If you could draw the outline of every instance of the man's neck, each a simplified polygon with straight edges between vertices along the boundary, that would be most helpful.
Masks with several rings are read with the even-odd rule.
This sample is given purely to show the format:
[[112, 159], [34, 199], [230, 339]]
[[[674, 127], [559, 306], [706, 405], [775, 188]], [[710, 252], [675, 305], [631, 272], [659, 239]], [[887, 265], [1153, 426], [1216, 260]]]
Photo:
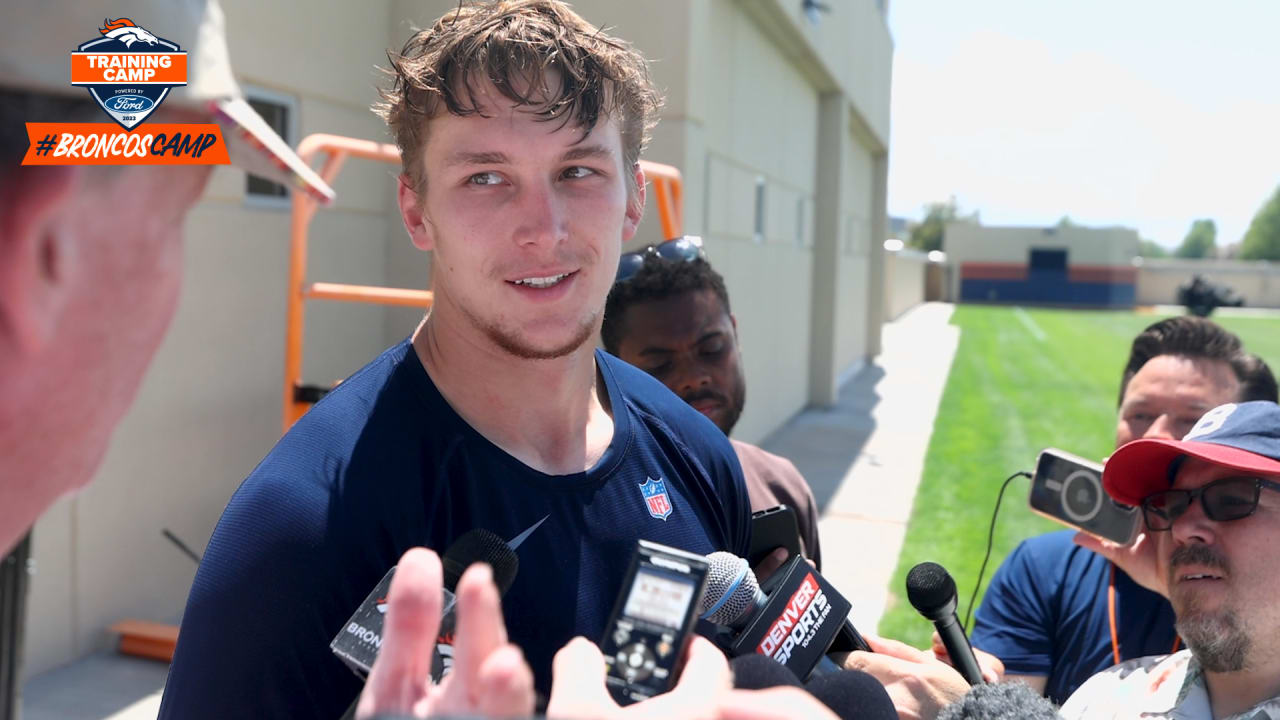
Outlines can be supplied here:
[[1272, 658], [1269, 662], [1254, 664], [1242, 671], [1223, 673], [1204, 672], [1214, 718], [1223, 718], [1244, 712], [1265, 701], [1280, 696], [1280, 659]]
[[438, 316], [428, 315], [415, 331], [412, 342], [417, 357], [446, 401], [467, 423], [499, 447], [533, 469], [552, 475], [578, 473], [590, 468], [598, 461], [612, 440], [613, 424], [608, 405], [608, 395], [596, 366], [594, 350], [590, 342], [562, 357], [544, 361], [517, 358], [474, 332], [472, 327], [460, 328]]

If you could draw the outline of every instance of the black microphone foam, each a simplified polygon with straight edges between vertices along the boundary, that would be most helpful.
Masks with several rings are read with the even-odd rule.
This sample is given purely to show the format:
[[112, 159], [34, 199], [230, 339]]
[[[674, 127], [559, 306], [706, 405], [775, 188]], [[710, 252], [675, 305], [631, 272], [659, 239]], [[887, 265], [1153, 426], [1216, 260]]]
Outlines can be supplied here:
[[757, 690], [785, 686], [803, 687], [801, 683], [794, 673], [783, 665], [764, 655], [754, 653], [730, 659], [729, 665], [733, 673], [733, 685], [735, 689]]
[[891, 699], [883, 685], [870, 674], [854, 670], [845, 670], [839, 672], [817, 675], [805, 684], [804, 688], [822, 702], [840, 718], [864, 720], [896, 720], [899, 716]]
[[943, 709], [936, 720], [1058, 720], [1060, 716], [1052, 702], [1041, 696], [1022, 682], [1007, 682], [998, 684], [982, 684], [974, 686], [963, 698]]
[[927, 562], [916, 565], [909, 571], [906, 581], [907, 594], [910, 602], [919, 613], [933, 623], [954, 667], [972, 687], [984, 682], [981, 670], [965, 632], [956, 614], [957, 603], [955, 582], [949, 573], [938, 563]]
[[955, 611], [957, 589], [954, 580], [942, 566], [936, 563], [925, 562], [917, 565], [911, 569], [906, 579], [906, 588], [909, 601], [917, 611], [931, 621], [937, 620]]
[[487, 562], [493, 569], [493, 580], [501, 595], [505, 595], [516, 577], [519, 567], [518, 556], [503, 539], [491, 531], [481, 528], [475, 528], [465, 533], [454, 541], [446, 551], [441, 560], [443, 568], [445, 589], [454, 591], [461, 576], [467, 567], [477, 562]]

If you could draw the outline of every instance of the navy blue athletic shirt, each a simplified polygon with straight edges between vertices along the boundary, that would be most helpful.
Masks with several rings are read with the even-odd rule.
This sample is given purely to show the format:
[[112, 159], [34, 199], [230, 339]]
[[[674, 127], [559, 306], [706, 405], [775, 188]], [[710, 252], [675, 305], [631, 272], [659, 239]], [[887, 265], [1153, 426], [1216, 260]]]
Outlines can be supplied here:
[[[1105, 558], [1072, 542], [1075, 531], [1063, 530], [1024, 540], [1004, 561], [993, 577], [977, 611], [975, 628], [971, 638], [973, 646], [997, 656], [1010, 674], [1047, 676], [1045, 695], [1060, 705], [1090, 676], [1114, 665], [1107, 596], [1111, 565]], [[1138, 585], [1118, 567], [1115, 572], [1117, 633], [1122, 661], [1152, 655], [1170, 654], [1175, 638], [1173, 609], [1165, 598]]]
[[647, 539], [702, 554], [723, 549], [745, 557], [749, 547], [750, 507], [738, 461], [724, 433], [650, 376], [601, 351], [596, 354], [614, 418], [614, 439], [595, 466], [583, 473], [553, 477], [529, 468], [484, 438], [453, 411], [431, 381], [407, 340], [390, 349], [335, 389], [293, 427], [236, 491], [215, 530], [192, 587], [160, 713], [161, 718], [303, 717], [338, 718], [357, 695], [362, 683], [327, 647], [366, 595], [406, 549], [422, 545], [442, 553], [458, 536], [473, 528], [486, 528], [509, 540], [538, 524], [518, 548], [520, 571], [502, 603], [510, 640], [523, 650], [543, 693], [549, 691], [552, 655], [576, 634], [599, 641], [637, 539]]

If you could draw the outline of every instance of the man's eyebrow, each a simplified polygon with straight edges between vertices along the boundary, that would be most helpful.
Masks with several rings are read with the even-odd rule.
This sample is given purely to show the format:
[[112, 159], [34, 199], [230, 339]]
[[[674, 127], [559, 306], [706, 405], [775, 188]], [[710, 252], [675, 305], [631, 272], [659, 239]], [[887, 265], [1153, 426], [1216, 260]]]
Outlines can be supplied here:
[[640, 356], [669, 355], [675, 353], [671, 349], [654, 346], [650, 346], [643, 349], [638, 353]]
[[448, 167], [467, 165], [496, 165], [509, 164], [509, 157], [502, 152], [490, 151], [473, 152], [469, 151], [455, 151], [447, 156], [445, 164]]
[[561, 158], [561, 162], [566, 162], [585, 159], [612, 159], [614, 156], [614, 152], [603, 145], [597, 144], [589, 145], [574, 145], [563, 154]]

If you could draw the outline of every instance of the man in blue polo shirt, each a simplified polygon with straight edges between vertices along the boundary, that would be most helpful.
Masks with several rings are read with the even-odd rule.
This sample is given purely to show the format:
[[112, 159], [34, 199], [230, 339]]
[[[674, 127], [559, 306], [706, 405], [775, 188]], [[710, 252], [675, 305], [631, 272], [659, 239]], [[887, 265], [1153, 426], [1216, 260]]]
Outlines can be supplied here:
[[553, 0], [463, 5], [413, 37], [393, 61], [393, 81], [381, 109], [404, 155], [398, 195], [401, 217], [415, 246], [432, 253], [433, 310], [413, 334], [341, 384], [293, 427], [236, 492], [215, 531], [191, 592], [160, 714], [161, 718], [338, 717], [357, 695], [361, 684], [327, 646], [371, 588], [408, 548], [422, 545], [440, 552], [472, 527], [489, 529], [515, 545], [521, 568], [502, 605], [511, 641], [525, 652], [539, 690], [548, 691], [553, 654], [576, 635], [599, 639], [638, 538], [697, 552], [748, 552], [750, 511], [740, 467], [728, 442], [714, 425], [647, 375], [592, 347], [623, 243], [634, 235], [644, 207], [644, 180], [637, 158], [659, 102], [642, 57]]
[[[1178, 648], [1172, 607], [1163, 595], [1163, 580], [1154, 572], [1149, 538], [1143, 535], [1126, 548], [1073, 531], [1058, 531], [1024, 541], [1007, 558], [994, 575], [977, 612], [972, 644], [992, 654], [1004, 663], [1008, 677], [1020, 679], [1059, 704], [1092, 675], [1127, 659], [1170, 653]], [[1189, 316], [1171, 318], [1153, 324], [1135, 338], [1122, 378], [1116, 436], [1116, 448], [1138, 438], [1180, 439], [1208, 409], [1229, 401], [1277, 400], [1276, 381], [1264, 362], [1243, 351], [1238, 338], [1210, 321]]]

